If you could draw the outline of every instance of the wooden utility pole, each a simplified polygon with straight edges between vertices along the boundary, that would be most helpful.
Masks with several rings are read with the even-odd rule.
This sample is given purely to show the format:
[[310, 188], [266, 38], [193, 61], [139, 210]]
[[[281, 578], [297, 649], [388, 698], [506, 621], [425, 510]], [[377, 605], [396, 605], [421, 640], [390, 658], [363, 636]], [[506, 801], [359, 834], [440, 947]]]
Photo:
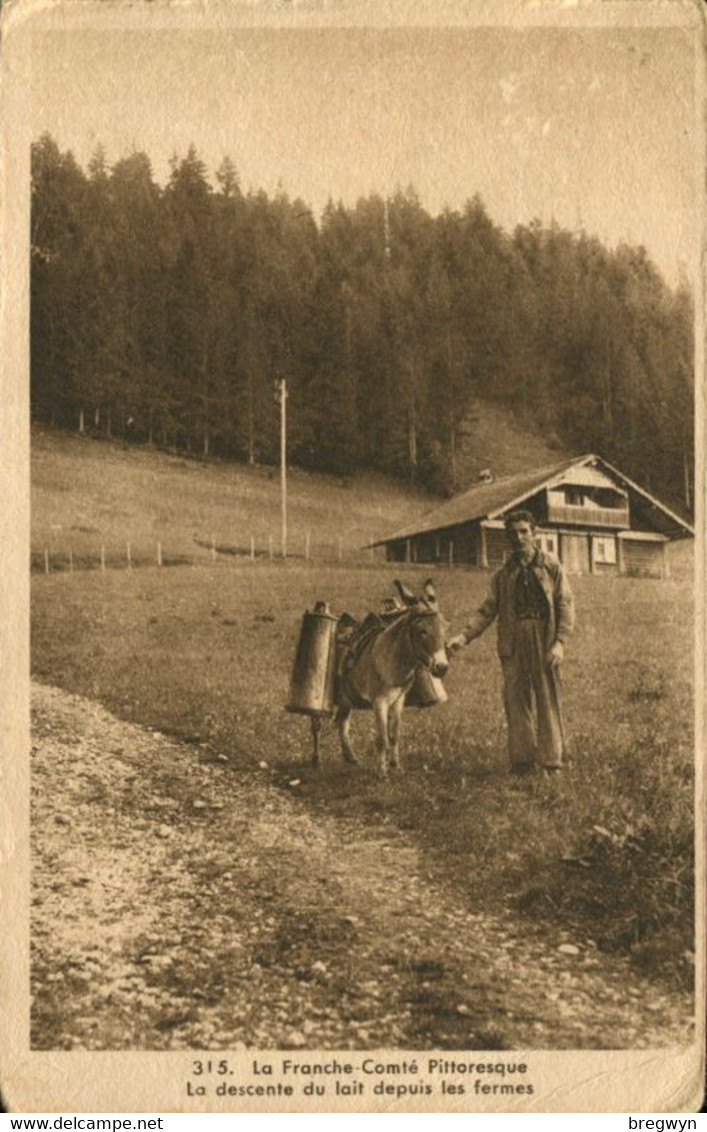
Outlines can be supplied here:
[[280, 442], [281, 483], [282, 532], [281, 537], [281, 551], [283, 560], [287, 557], [287, 493], [286, 470], [286, 411], [287, 393], [286, 380], [282, 378], [276, 382], [276, 396], [280, 406]]

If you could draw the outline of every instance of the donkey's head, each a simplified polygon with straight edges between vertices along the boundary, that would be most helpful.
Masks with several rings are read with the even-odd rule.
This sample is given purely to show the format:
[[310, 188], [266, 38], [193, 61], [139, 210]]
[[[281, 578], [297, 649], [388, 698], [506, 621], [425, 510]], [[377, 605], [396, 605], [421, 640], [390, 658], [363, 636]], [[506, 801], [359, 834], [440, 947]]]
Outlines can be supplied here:
[[409, 620], [411, 640], [415, 654], [416, 661], [434, 676], [440, 678], [446, 674], [449, 664], [445, 643], [445, 622], [439, 610], [433, 581], [429, 578], [424, 584], [422, 596], [417, 596], [397, 579], [395, 584], [406, 607]]

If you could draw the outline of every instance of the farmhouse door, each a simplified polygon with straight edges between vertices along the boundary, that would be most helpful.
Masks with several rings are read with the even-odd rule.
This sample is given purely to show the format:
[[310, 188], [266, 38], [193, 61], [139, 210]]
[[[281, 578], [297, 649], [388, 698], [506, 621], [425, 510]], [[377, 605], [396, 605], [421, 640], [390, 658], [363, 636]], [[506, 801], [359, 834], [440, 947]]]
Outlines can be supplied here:
[[666, 575], [665, 562], [665, 544], [660, 542], [644, 541], [626, 538], [622, 540], [623, 546], [624, 571], [631, 575], [660, 577]]
[[589, 541], [587, 535], [562, 534], [562, 562], [568, 574], [585, 574], [590, 572], [589, 551]]

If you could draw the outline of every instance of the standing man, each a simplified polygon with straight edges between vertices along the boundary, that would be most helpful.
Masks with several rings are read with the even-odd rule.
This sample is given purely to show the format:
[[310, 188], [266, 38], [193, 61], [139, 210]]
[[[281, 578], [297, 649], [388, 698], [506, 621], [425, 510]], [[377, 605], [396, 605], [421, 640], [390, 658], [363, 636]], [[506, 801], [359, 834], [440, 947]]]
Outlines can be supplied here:
[[564, 741], [560, 697], [559, 668], [564, 656], [564, 644], [574, 625], [574, 605], [572, 593], [559, 561], [536, 546], [536, 521], [529, 511], [515, 511], [505, 519], [506, 532], [513, 554], [493, 576], [488, 595], [463, 631], [447, 643], [447, 651], [454, 652], [482, 634], [494, 619], [498, 617], [498, 650], [502, 665], [504, 685], [504, 704], [508, 726], [508, 739], [511, 768], [516, 774], [529, 773], [535, 766], [550, 774], [561, 769], [564, 752]]

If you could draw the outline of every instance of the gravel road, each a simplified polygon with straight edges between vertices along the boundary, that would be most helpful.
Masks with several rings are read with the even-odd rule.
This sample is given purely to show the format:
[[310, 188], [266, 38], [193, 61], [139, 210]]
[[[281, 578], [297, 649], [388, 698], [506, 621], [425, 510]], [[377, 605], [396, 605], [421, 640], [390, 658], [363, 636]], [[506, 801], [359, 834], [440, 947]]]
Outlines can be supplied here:
[[97, 704], [49, 686], [33, 686], [32, 1046], [36, 1049], [531, 1049], [645, 1048], [675, 1045], [690, 1040], [690, 1000], [676, 993], [668, 995], [632, 972], [625, 960], [599, 953], [591, 941], [474, 907], [426, 874], [414, 842], [387, 827], [311, 815], [297, 795], [297, 783], [284, 785], [267, 766], [252, 774], [234, 768], [225, 757], [118, 720]]

